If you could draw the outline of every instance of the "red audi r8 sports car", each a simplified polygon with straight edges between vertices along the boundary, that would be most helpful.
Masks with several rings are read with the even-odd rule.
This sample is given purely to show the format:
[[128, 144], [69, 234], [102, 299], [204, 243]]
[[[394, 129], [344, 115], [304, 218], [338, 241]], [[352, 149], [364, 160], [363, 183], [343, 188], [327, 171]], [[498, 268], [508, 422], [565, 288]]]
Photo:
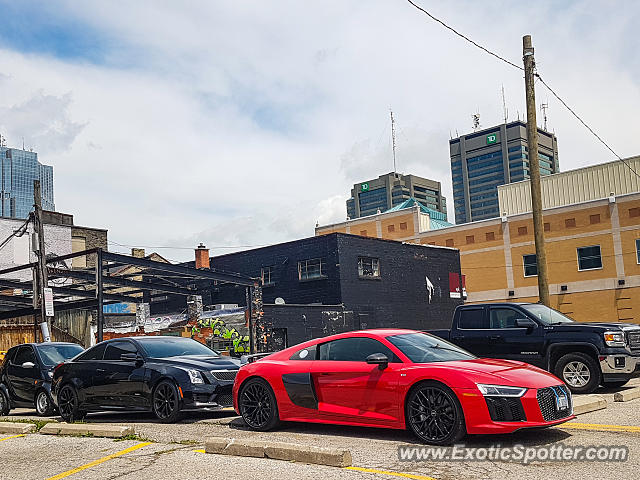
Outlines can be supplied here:
[[250, 428], [262, 431], [272, 429], [281, 421], [292, 421], [409, 429], [424, 442], [439, 445], [453, 444], [467, 434], [509, 433], [524, 428], [554, 426], [574, 418], [570, 391], [558, 378], [541, 369], [522, 362], [493, 359], [480, 359], [452, 344], [423, 332], [397, 329], [376, 329], [344, 333], [306, 342], [259, 359], [240, 368], [233, 387], [234, 408]]

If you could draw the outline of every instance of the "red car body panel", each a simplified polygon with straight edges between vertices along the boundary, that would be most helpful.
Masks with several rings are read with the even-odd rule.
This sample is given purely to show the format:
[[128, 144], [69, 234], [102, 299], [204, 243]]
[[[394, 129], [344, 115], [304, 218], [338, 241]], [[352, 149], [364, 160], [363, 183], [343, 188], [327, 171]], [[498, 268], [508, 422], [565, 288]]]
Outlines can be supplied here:
[[[378, 329], [345, 333], [306, 342], [283, 350], [241, 367], [236, 378], [233, 389], [234, 408], [239, 415], [238, 396], [242, 384], [249, 378], [260, 377], [269, 383], [276, 397], [280, 420], [288, 421], [324, 423], [405, 429], [405, 399], [412, 386], [423, 380], [434, 380], [445, 384], [454, 391], [463, 409], [468, 434], [509, 433], [523, 428], [553, 426], [572, 419], [573, 415], [549, 423], [543, 419], [536, 395], [538, 389], [554, 386], [563, 385], [562, 381], [546, 371], [522, 362], [494, 359], [481, 359], [415, 364], [388, 340], [388, 336], [421, 332], [397, 329]], [[382, 371], [378, 366], [362, 362], [315, 360], [290, 360], [291, 356], [305, 348], [341, 338], [355, 336], [368, 337], [380, 341], [398, 357], [402, 363], [390, 363]], [[529, 388], [521, 398], [527, 421], [497, 422], [492, 420], [484, 397], [477, 387], [477, 383]]]

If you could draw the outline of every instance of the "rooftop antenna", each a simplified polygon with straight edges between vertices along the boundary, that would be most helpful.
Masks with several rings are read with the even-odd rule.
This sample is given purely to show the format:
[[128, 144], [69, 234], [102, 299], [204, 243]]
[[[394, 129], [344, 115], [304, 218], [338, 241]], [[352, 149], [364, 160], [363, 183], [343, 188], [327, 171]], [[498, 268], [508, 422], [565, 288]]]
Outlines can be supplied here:
[[22, 150], [25, 151], [25, 148], [24, 137], [22, 137], [22, 148], [23, 146]]
[[548, 103], [542, 103], [540, 106], [540, 108], [542, 112], [544, 124], [543, 130], [547, 131], [547, 115]]
[[392, 143], [393, 162], [394, 170], [394, 175], [397, 171], [396, 166], [396, 144], [395, 127], [395, 123], [393, 113], [391, 109], [390, 110], [391, 125]]
[[476, 131], [479, 127], [480, 129], [480, 114], [478, 113], [472, 115], [473, 125], [473, 130]]
[[504, 123], [506, 124], [508, 121], [508, 111], [506, 106], [505, 95], [504, 86], [502, 83], [501, 91], [502, 95], [503, 113]]

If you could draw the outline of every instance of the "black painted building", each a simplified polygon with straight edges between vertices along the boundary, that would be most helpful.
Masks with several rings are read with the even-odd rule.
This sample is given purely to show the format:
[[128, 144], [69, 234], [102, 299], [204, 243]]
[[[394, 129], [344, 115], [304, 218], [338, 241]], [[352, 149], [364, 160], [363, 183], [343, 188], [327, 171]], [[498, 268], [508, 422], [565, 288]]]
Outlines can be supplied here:
[[[264, 321], [273, 327], [274, 334], [290, 345], [312, 338], [355, 329], [389, 327], [424, 329], [449, 328], [454, 308], [462, 301], [450, 295], [450, 275], [460, 273], [459, 251], [454, 249], [434, 246], [408, 244], [392, 241], [335, 233], [210, 258], [212, 269], [263, 278]], [[245, 289], [216, 284], [205, 303], [232, 303], [245, 304]]]

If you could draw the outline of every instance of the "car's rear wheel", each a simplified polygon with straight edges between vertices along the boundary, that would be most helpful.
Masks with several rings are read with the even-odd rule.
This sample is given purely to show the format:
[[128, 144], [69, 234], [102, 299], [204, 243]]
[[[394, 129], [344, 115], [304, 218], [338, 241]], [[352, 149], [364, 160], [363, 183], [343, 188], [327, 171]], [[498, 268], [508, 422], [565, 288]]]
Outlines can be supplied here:
[[54, 410], [53, 404], [49, 395], [45, 390], [41, 390], [36, 394], [35, 401], [35, 405], [38, 416], [50, 416]]
[[406, 421], [408, 426], [415, 435], [425, 443], [437, 445], [447, 445], [452, 444], [461, 439], [466, 434], [466, 430], [462, 408], [454, 392], [446, 386], [437, 382], [428, 381], [420, 384], [413, 388], [407, 397], [406, 408]]
[[153, 404], [153, 412], [162, 423], [173, 423], [179, 420], [181, 415], [178, 391], [174, 383], [168, 380], [162, 380], [156, 387], [154, 391], [152, 400]]
[[268, 383], [264, 380], [260, 378], [252, 378], [241, 389], [238, 399], [239, 409], [245, 423], [254, 430], [265, 431], [275, 428], [279, 423], [279, 418], [277, 402], [273, 391]]
[[7, 395], [3, 389], [0, 389], [0, 415], [4, 416], [9, 414], [10, 409], [10, 400]]
[[600, 370], [598, 365], [592, 357], [583, 353], [577, 352], [564, 355], [558, 361], [556, 365], [555, 374], [565, 382], [572, 392], [577, 393], [590, 393], [596, 390], [600, 383]]
[[63, 386], [58, 394], [58, 407], [60, 415], [66, 423], [71, 423], [81, 421], [86, 417], [86, 413], [78, 408], [79, 402], [76, 389], [70, 385]]

